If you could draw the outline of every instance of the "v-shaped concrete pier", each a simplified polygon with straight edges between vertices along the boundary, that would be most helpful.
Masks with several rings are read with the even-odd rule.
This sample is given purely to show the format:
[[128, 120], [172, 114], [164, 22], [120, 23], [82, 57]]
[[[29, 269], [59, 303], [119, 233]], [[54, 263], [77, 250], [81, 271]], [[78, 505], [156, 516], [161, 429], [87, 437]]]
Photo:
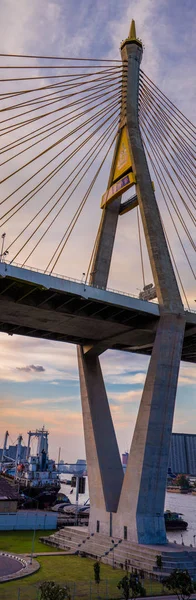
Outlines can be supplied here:
[[[170, 443], [179, 369], [184, 335], [185, 321], [184, 311], [165, 237], [141, 138], [138, 115], [139, 69], [142, 56], [142, 43], [136, 36], [135, 25], [132, 21], [129, 37], [120, 45], [124, 70], [121, 121], [119, 131], [119, 141], [123, 127], [126, 127], [127, 151], [132, 172], [136, 181], [136, 192], [153, 276], [160, 308], [160, 317], [145, 383], [131, 447], [127, 469], [123, 481], [115, 435], [97, 354], [105, 349], [98, 346], [78, 350], [85, 439], [91, 503], [90, 532], [96, 532], [142, 544], [167, 544], [164, 520], [164, 503]], [[99, 242], [95, 254], [91, 278], [92, 284], [106, 287], [109, 271], [117, 222], [118, 197], [113, 203], [104, 205], [100, 228]], [[108, 194], [117, 166], [119, 142], [116, 147], [108, 184]]]

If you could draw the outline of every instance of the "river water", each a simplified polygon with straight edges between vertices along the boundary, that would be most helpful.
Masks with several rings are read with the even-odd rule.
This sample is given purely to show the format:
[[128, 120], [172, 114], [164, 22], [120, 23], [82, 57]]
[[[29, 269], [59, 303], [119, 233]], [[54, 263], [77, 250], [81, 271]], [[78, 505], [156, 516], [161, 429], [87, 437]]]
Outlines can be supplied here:
[[[176, 541], [178, 544], [182, 544], [183, 541], [185, 545], [196, 545], [196, 529], [196, 496], [192, 496], [191, 494], [182, 494], [168, 493], [167, 491], [166, 495], [165, 506], [165, 510], [169, 510], [173, 512], [182, 513], [184, 520], [188, 522], [188, 527], [186, 531], [178, 532], [180, 531], [167, 532], [168, 541], [172, 542]], [[62, 484], [60, 490], [70, 498], [71, 503], [75, 503], [75, 489], [73, 489], [73, 493], [70, 495], [71, 490], [70, 485]], [[87, 501], [89, 497], [88, 484], [88, 479], [86, 476], [86, 487], [85, 494], [79, 496], [79, 504], [83, 504]], [[71, 478], [71, 476], [67, 475], [61, 475], [61, 479]]]
[[191, 494], [182, 494], [168, 493], [167, 491], [166, 496], [165, 509], [174, 512], [178, 512], [183, 514], [183, 519], [188, 522], [188, 527], [186, 531], [178, 532], [167, 532], [167, 536], [170, 542], [176, 541], [178, 544], [182, 544], [182, 540], [186, 546], [191, 544], [194, 546], [196, 542], [196, 537], [195, 538], [192, 536], [196, 536], [196, 496], [192, 496]]

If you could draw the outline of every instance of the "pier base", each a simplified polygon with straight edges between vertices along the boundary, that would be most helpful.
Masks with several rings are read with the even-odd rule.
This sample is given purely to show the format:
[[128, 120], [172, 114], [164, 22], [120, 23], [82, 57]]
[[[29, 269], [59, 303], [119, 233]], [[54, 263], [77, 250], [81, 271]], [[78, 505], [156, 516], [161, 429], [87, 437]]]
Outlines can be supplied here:
[[124, 477], [104, 383], [98, 357], [83, 352], [82, 348], [78, 347], [78, 358], [86, 451], [90, 499], [90, 516], [89, 525], [90, 533], [98, 533], [142, 544], [167, 545], [164, 517], [164, 504], [170, 445], [174, 410], [185, 323], [184, 315], [164, 314], [160, 318], [137, 419], [126, 472]]
[[90, 502], [91, 508], [90, 512], [89, 527], [90, 532], [101, 532], [107, 535], [112, 535], [112, 513], [117, 510], [120, 492], [123, 480], [123, 470], [121, 462], [114, 429], [99, 360], [99, 358], [93, 355], [84, 354], [82, 348], [78, 347], [78, 359], [80, 382], [83, 419], [88, 475]]

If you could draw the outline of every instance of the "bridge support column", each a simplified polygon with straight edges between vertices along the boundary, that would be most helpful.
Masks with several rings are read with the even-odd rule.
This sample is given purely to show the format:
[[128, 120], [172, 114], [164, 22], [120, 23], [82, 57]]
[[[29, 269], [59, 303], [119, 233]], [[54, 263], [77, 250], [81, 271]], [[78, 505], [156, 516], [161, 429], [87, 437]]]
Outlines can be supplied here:
[[98, 357], [92, 355], [84, 354], [82, 348], [78, 347], [78, 359], [84, 429], [90, 500], [91, 507], [90, 512], [89, 528], [91, 533], [98, 531], [107, 535], [112, 535], [111, 524], [111, 514], [116, 512], [123, 479], [123, 471], [108, 401]]
[[122, 538], [127, 535], [128, 540], [144, 544], [163, 544], [167, 542], [165, 530], [164, 515], [164, 504], [171, 435], [179, 369], [184, 332], [185, 320], [183, 315], [164, 314], [160, 319], [142, 397], [136, 424], [127, 467], [119, 503], [118, 511], [114, 518], [113, 535]]

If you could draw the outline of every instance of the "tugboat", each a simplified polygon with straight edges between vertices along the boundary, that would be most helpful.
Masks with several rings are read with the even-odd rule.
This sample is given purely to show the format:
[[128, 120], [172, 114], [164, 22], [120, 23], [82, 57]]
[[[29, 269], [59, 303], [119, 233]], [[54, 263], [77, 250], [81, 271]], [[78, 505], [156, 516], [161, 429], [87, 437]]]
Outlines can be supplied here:
[[[22, 508], [37, 508], [41, 509], [50, 507], [56, 501], [61, 484], [58, 472], [54, 460], [49, 459], [48, 452], [48, 438], [49, 432], [43, 428], [28, 432], [28, 443], [26, 451], [26, 456], [21, 461], [22, 447], [22, 436], [18, 436], [18, 442], [16, 451], [15, 468], [9, 469], [2, 469], [2, 474], [14, 481], [20, 495], [20, 501], [19, 503]], [[32, 456], [30, 445], [32, 436], [37, 438], [37, 445], [36, 454]]]
[[186, 530], [188, 526], [188, 522], [184, 521], [182, 518], [183, 515], [180, 513], [172, 512], [168, 510], [164, 513], [166, 531], [181, 530]]

